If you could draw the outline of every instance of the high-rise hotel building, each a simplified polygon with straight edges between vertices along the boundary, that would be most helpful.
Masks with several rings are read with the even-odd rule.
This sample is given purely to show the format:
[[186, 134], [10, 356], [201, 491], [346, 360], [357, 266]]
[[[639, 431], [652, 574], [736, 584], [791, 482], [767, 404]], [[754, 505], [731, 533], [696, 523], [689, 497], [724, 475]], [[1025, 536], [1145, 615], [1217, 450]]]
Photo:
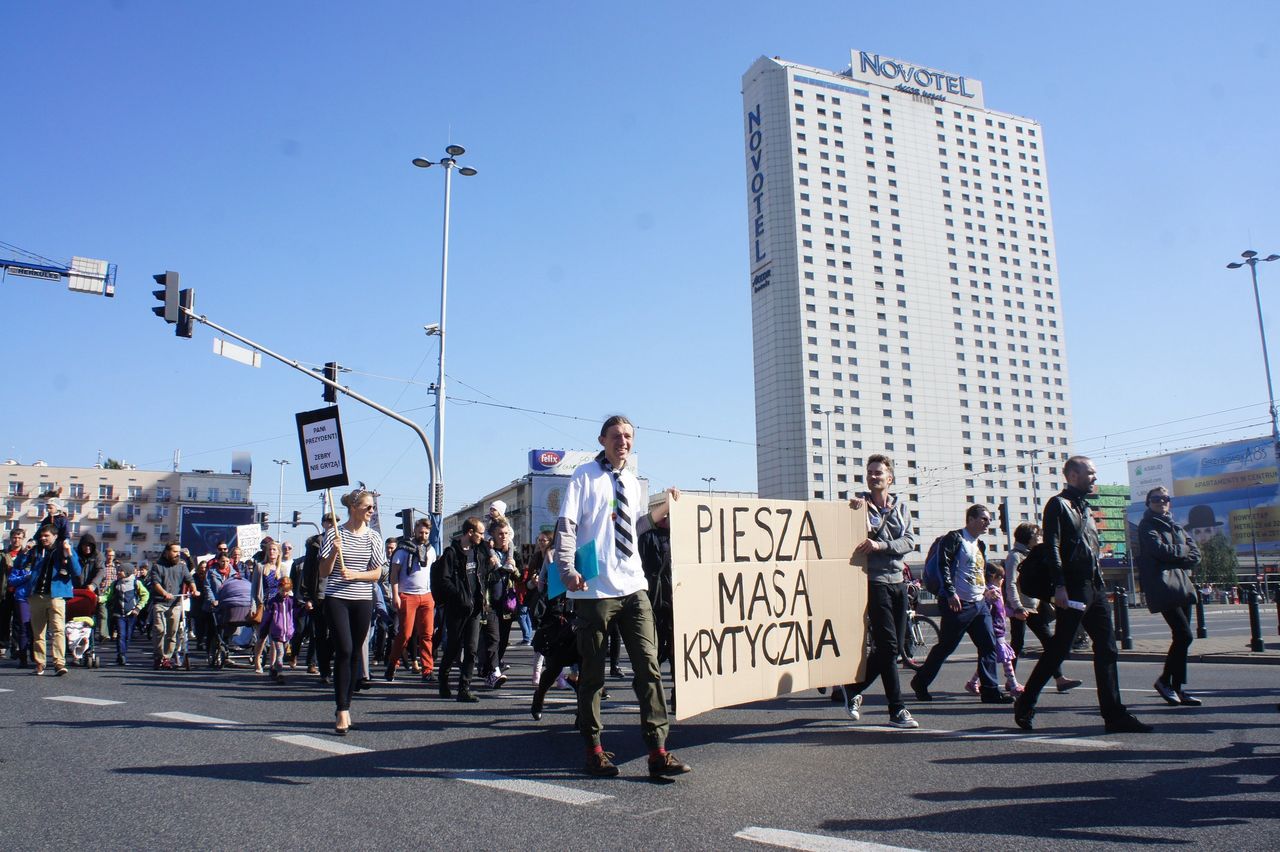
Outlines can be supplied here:
[[[962, 526], [967, 505], [1008, 503], [1011, 525], [1038, 517], [1034, 503], [1057, 491], [1072, 429], [1061, 304], [1042, 128], [1034, 120], [986, 108], [980, 81], [855, 49], [849, 70], [832, 72], [770, 57], [757, 60], [742, 77], [758, 453], [758, 484], [761, 497], [799, 499], [838, 498], [863, 489], [865, 457], [883, 451], [896, 461], [896, 490], [913, 500], [922, 549], [939, 533]], [[993, 523], [994, 546], [1004, 549]]]

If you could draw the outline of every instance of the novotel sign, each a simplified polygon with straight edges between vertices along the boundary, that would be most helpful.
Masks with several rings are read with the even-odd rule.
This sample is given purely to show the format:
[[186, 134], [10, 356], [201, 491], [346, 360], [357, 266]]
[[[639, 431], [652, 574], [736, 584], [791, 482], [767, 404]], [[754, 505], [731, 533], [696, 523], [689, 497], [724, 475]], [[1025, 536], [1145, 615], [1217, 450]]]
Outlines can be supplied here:
[[969, 90], [969, 82], [965, 77], [945, 74], [935, 70], [906, 63], [899, 60], [884, 58], [877, 54], [859, 51], [858, 67], [863, 74], [869, 72], [891, 83], [919, 88], [924, 93], [931, 92], [943, 95], [953, 95], [968, 98], [975, 98], [977, 93]]

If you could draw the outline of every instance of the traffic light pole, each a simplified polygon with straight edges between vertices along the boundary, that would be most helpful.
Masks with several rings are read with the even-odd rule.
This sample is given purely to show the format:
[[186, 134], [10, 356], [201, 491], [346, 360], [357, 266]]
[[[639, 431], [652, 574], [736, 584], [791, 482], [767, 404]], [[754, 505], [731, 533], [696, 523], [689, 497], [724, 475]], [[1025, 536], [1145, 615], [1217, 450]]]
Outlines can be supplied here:
[[[205, 316], [196, 314], [185, 306], [179, 306], [182, 315], [223, 334], [320, 382], [324, 385], [357, 401], [412, 429], [421, 441], [426, 452], [429, 466], [433, 476], [433, 481], [439, 482], [437, 462], [431, 442], [421, 426], [400, 414], [379, 404], [368, 398], [304, 366], [297, 361], [275, 352], [262, 345], [210, 320]], [[431, 496], [434, 513], [443, 515], [443, 489], [435, 489]]]

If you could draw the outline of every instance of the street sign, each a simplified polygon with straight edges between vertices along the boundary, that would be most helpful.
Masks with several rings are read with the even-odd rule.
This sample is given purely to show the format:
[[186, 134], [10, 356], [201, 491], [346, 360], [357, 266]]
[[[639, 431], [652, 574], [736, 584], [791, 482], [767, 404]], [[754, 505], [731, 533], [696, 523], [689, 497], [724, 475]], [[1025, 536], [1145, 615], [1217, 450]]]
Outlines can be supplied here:
[[215, 354], [249, 366], [257, 368], [261, 368], [261, 358], [260, 354], [252, 350], [215, 337], [213, 341], [213, 350]]
[[342, 441], [338, 406], [324, 408], [296, 414], [306, 491], [313, 491], [349, 485], [349, 481]]

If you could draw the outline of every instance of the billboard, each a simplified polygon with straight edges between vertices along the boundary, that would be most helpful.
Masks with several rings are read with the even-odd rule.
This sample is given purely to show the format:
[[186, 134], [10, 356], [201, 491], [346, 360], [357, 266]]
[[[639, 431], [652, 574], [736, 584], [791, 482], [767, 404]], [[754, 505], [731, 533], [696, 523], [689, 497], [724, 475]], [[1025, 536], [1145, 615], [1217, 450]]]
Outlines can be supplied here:
[[[564, 499], [564, 492], [569, 483], [571, 477], [567, 475], [549, 474], [534, 474], [529, 477], [530, 483], [530, 504], [528, 540], [531, 541], [543, 531], [554, 531]], [[641, 478], [639, 482], [642, 490], [641, 506], [648, 506], [648, 481]]]
[[1127, 517], [1130, 528], [1135, 530], [1145, 511], [1145, 496], [1150, 489], [1163, 485], [1173, 497], [1173, 516], [1201, 546], [1221, 535], [1233, 548], [1238, 556], [1251, 557], [1255, 550], [1260, 557], [1280, 555], [1280, 476], [1271, 437], [1266, 436], [1203, 447], [1129, 462], [1131, 497]]
[[[179, 526], [181, 546], [190, 550], [192, 554], [198, 557], [214, 553], [219, 540], [233, 546], [237, 541], [237, 528], [242, 525], [251, 524], [255, 522], [253, 506], [181, 506]], [[252, 553], [242, 554], [243, 558], [251, 557]]]
[[[533, 474], [550, 474], [570, 477], [578, 467], [592, 460], [599, 454], [599, 450], [588, 451], [574, 450], [570, 451], [562, 450], [534, 449], [529, 452], [529, 471]], [[634, 473], [639, 469], [636, 454], [630, 454], [626, 467]]]

